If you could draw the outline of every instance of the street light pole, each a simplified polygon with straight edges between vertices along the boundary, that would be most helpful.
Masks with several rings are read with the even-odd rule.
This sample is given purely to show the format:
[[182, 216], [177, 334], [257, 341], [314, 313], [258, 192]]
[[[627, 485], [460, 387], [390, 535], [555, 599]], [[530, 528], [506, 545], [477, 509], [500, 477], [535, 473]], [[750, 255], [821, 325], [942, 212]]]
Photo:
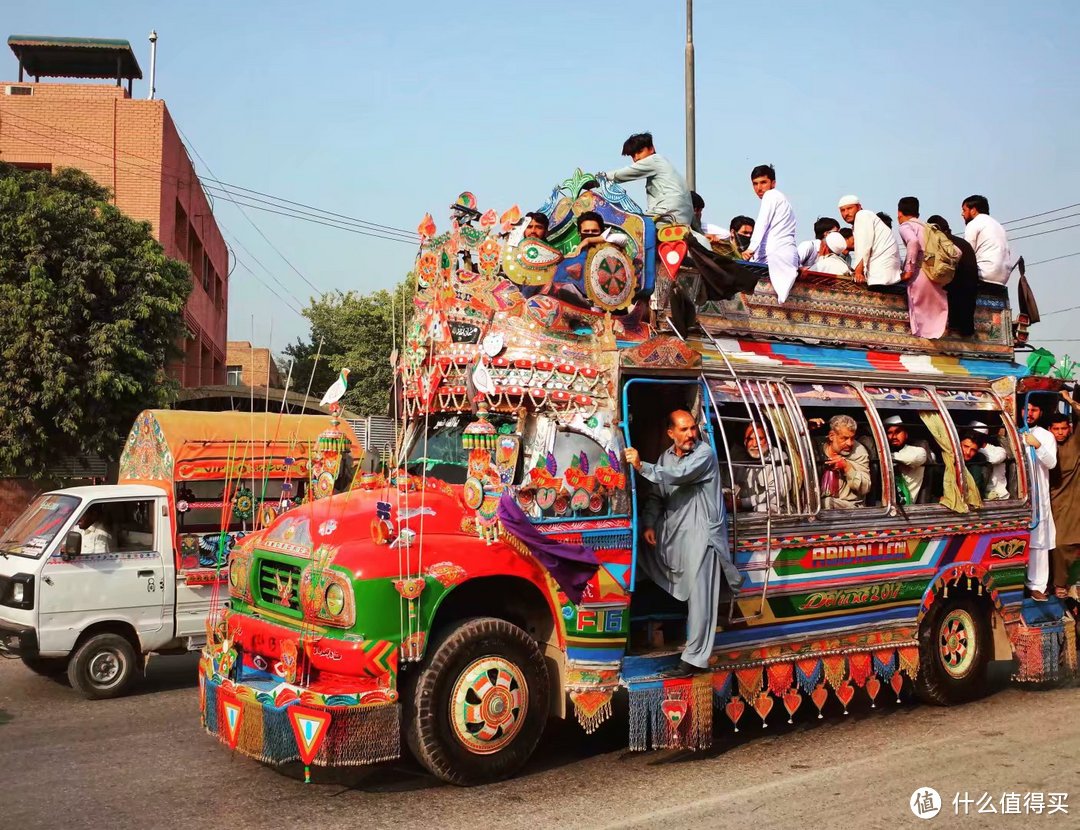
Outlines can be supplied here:
[[688, 185], [691, 190], [696, 189], [696, 145], [694, 59], [693, 32], [693, 0], [687, 0], [686, 9], [687, 36], [685, 50], [685, 85], [686, 177]]

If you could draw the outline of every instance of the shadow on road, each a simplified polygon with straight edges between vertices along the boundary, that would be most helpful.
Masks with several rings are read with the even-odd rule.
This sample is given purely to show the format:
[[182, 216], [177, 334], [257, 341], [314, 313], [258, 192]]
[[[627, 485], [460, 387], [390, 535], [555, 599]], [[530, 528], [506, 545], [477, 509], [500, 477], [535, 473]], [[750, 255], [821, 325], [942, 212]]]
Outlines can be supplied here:
[[[819, 719], [816, 707], [807, 697], [789, 724], [786, 711], [778, 703], [769, 714], [765, 728], [760, 718], [749, 706], [740, 720], [738, 733], [722, 711], [714, 713], [714, 746], [704, 751], [668, 750], [654, 752], [650, 765], [689, 763], [714, 758], [755, 741], [871, 718], [903, 717], [926, 707], [915, 700], [911, 685], [908, 681], [902, 690], [900, 704], [890, 687], [882, 688], [873, 706], [864, 690], [858, 689], [845, 714], [841, 705], [831, 693]], [[527, 777], [572, 764], [603, 754], [620, 753], [613, 761], [624, 762], [639, 755], [626, 749], [628, 730], [628, 697], [624, 694], [615, 697], [613, 716], [592, 735], [585, 735], [571, 713], [568, 719], [550, 721], [541, 744], [528, 764], [516, 777]], [[428, 773], [405, 753], [399, 762], [368, 768], [312, 769], [312, 783], [342, 788], [337, 795], [352, 791], [379, 793], [411, 792], [446, 786]], [[1007, 687], [1014, 664], [1007, 661], [991, 663], [987, 696], [997, 694]], [[303, 765], [291, 764], [280, 768], [281, 773], [298, 781], [303, 781]], [[938, 710], [942, 716], [947, 716], [947, 708]]]

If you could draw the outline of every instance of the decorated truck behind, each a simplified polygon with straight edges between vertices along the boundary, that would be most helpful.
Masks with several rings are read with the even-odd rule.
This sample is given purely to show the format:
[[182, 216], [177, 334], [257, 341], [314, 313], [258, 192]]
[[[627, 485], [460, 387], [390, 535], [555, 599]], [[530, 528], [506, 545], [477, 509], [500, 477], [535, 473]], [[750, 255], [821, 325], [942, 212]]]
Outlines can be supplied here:
[[[422, 225], [414, 312], [397, 366], [397, 407], [404, 434], [393, 470], [360, 480], [349, 492], [293, 509], [238, 545], [233, 554], [228, 606], [217, 617], [199, 666], [202, 725], [231, 748], [264, 762], [330, 766], [368, 764], [398, 757], [404, 745], [436, 777], [462, 785], [512, 776], [531, 756], [550, 717], [574, 716], [589, 733], [610, 717], [615, 693], [629, 696], [629, 743], [632, 748], [709, 747], [719, 723], [792, 716], [802, 707], [847, 706], [857, 694], [875, 702], [910, 691], [935, 704], [959, 703], [980, 693], [991, 658], [1019, 659], [1019, 676], [1034, 679], [1076, 670], [1075, 633], [1055, 601], [1036, 607], [1024, 598], [1033, 479], [1014, 415], [1028, 394], [1055, 388], [1013, 362], [1013, 327], [1006, 293], [988, 285], [978, 300], [976, 337], [922, 341], [909, 334], [903, 294], [869, 291], [843, 278], [808, 273], [781, 306], [764, 270], [718, 256], [687, 227], [655, 225], [616, 184], [578, 172], [543, 206], [548, 231], [529, 237], [520, 210], [481, 213], [468, 192], [457, 199], [449, 230], [439, 234], [429, 215]], [[642, 514], [649, 487], [623, 461], [628, 444], [653, 461], [668, 444], [668, 416], [676, 408], [691, 411], [720, 463], [731, 549], [743, 579], [738, 591], [724, 590], [710, 667], [692, 676], [671, 676], [685, 636], [686, 608], [645, 578]], [[845, 423], [867, 460], [868, 482], [860, 497], [843, 506], [822, 462], [826, 427]], [[893, 461], [889, 430], [898, 423], [925, 452], [925, 472], [916, 496]], [[583, 243], [576, 219], [596, 213], [618, 237]], [[997, 450], [992, 474], [961, 445], [971, 434]]]
[[[228, 577], [228, 554], [245, 536], [290, 507], [313, 472], [309, 462], [321, 435], [331, 427], [329, 417], [147, 410], [137, 417], [120, 458], [118, 484], [68, 488], [41, 494], [0, 536], [0, 655], [17, 656], [33, 671], [47, 675], [67, 675], [73, 687], [89, 698], [112, 698], [126, 691], [151, 654], [193, 652], [206, 644], [206, 625], [220, 582]], [[348, 439], [358, 459], [361, 452], [354, 439]], [[332, 481], [321, 486], [332, 494]]]

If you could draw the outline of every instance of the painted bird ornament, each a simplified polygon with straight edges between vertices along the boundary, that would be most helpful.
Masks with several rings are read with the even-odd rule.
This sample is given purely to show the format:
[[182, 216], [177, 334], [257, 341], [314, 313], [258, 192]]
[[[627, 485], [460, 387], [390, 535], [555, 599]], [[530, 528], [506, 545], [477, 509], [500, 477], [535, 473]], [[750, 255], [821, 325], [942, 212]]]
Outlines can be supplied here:
[[350, 372], [350, 368], [343, 368], [340, 373], [338, 378], [326, 391], [320, 403], [320, 406], [329, 406], [335, 411], [340, 410], [340, 401], [345, 394], [348, 388], [348, 377]]

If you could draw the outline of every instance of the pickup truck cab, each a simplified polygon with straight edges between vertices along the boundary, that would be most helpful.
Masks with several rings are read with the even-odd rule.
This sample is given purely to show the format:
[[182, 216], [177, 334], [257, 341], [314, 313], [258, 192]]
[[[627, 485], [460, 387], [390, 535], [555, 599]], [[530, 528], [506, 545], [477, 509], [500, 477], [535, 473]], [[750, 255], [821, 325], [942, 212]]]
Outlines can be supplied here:
[[180, 653], [200, 648], [205, 641], [205, 620], [211, 604], [211, 585], [189, 583], [177, 573], [168, 495], [162, 488], [144, 485], [109, 485], [63, 489], [41, 494], [0, 538], [0, 654], [19, 656], [33, 671], [48, 675], [67, 673], [72, 686], [89, 698], [112, 698], [124, 692], [151, 653]]

